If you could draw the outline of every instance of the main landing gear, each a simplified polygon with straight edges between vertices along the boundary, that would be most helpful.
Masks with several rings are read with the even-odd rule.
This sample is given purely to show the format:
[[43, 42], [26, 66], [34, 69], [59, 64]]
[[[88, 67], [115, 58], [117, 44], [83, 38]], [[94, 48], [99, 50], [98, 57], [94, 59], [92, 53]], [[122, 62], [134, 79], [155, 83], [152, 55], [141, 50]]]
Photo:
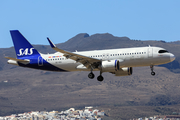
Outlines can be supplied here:
[[[100, 71], [100, 74], [97, 78], [97, 80], [101, 82], [102, 81], [104, 80], [103, 76], [101, 75], [102, 73]], [[88, 74], [88, 77], [91, 79], [93, 79], [95, 76], [92, 72]]]
[[88, 77], [91, 79], [93, 79], [95, 76], [92, 72], [88, 74]]
[[150, 65], [151, 71], [151, 75], [154, 76], [155, 74], [156, 73], [152, 70], [154, 70], [154, 66], [152, 65]]
[[105, 80], [104, 79], [102, 75], [102, 72], [100, 70], [100, 74], [97, 78], [97, 80], [101, 82], [101, 81]]

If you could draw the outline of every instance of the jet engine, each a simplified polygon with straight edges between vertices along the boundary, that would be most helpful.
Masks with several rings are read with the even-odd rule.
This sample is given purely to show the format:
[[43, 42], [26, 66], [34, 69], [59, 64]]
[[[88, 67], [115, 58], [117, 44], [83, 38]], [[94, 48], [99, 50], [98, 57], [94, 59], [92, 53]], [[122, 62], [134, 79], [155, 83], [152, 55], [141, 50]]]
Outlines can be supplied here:
[[119, 70], [120, 69], [119, 60], [112, 60], [110, 61], [102, 61], [102, 65], [101, 66], [102, 72], [114, 72]]
[[133, 70], [132, 67], [123, 67], [125, 68], [120, 68], [119, 71], [116, 71], [114, 72], [115, 76], [125, 76], [132, 75]]

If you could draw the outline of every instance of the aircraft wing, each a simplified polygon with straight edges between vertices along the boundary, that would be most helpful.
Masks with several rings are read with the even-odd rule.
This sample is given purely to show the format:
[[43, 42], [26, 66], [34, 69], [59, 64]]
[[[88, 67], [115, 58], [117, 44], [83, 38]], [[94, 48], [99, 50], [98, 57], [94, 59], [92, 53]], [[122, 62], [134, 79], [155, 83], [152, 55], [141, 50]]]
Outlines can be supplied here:
[[49, 38], [47, 38], [50, 44], [53, 49], [64, 54], [63, 57], [64, 55], [67, 59], [71, 59], [77, 61], [75, 62], [79, 62], [83, 64], [86, 68], [91, 69], [97, 68], [101, 63], [101, 60], [85, 56], [70, 52], [57, 48], [52, 42]]

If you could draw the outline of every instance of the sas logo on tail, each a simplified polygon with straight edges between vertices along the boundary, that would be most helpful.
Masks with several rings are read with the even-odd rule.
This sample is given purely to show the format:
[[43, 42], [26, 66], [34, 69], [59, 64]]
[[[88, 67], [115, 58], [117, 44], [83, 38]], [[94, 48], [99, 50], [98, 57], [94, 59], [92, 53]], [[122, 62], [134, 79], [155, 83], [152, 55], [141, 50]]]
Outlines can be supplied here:
[[22, 48], [20, 49], [19, 50], [19, 54], [16, 55], [20, 56], [27, 55], [32, 55], [33, 53], [33, 49], [35, 48], [29, 48], [31, 49], [27, 48], [25, 50]]

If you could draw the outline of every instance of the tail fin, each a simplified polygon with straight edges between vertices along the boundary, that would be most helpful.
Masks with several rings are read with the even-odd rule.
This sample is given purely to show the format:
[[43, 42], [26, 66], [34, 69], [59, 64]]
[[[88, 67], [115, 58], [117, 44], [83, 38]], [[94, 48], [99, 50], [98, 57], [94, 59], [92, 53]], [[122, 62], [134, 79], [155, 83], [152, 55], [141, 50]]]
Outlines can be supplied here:
[[35, 49], [34, 48], [26, 39], [18, 30], [12, 30], [10, 31], [11, 35], [14, 45], [15, 50], [16, 52], [17, 58], [26, 57], [26, 56], [39, 55], [39, 52]]

